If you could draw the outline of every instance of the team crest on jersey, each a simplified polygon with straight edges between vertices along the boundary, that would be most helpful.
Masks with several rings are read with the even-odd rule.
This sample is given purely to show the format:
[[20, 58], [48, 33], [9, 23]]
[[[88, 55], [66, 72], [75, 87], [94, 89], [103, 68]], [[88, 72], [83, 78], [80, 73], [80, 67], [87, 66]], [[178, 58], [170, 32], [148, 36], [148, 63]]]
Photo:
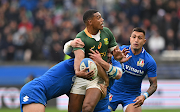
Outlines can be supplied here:
[[139, 66], [143, 67], [144, 65], [144, 59], [142, 59], [140, 58], [138, 62], [137, 60], [137, 66]]
[[108, 38], [105, 38], [104, 40], [104, 44], [107, 45], [109, 44]]
[[111, 101], [113, 96], [110, 92], [109, 95], [109, 101]]

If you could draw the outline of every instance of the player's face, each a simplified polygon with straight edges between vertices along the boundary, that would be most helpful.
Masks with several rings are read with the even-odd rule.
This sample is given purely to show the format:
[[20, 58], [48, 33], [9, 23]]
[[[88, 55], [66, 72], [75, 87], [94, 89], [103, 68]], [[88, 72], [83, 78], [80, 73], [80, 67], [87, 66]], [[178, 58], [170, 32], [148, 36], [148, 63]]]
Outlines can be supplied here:
[[137, 50], [143, 49], [142, 48], [146, 41], [145, 36], [142, 32], [139, 32], [135, 31], [131, 34], [130, 41], [132, 49]]
[[99, 12], [95, 12], [97, 13], [94, 13], [94, 17], [92, 19], [92, 25], [94, 29], [101, 30], [103, 29], [103, 23], [104, 19], [102, 18], [100, 13]]

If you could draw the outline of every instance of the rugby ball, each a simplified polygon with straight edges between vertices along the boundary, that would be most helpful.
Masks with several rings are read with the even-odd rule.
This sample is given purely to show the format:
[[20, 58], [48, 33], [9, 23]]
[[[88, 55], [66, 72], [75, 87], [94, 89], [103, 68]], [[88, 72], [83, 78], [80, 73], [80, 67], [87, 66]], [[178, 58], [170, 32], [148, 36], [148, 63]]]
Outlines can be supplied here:
[[91, 78], [94, 79], [97, 77], [98, 71], [97, 66], [93, 60], [89, 58], [85, 58], [81, 61], [80, 66], [80, 70], [82, 70], [86, 68], [86, 67], [90, 67], [89, 68], [86, 72], [88, 72], [94, 70], [94, 76]]

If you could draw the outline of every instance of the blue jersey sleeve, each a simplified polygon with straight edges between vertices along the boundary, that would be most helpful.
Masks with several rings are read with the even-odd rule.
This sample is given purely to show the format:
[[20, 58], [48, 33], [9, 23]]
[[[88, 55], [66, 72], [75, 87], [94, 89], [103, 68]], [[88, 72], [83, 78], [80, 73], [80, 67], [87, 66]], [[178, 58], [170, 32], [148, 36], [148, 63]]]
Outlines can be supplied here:
[[156, 71], [157, 67], [156, 63], [154, 59], [152, 59], [148, 62], [147, 69], [147, 73], [148, 77], [156, 77], [157, 75]]
[[114, 66], [118, 67], [122, 69], [122, 67], [119, 61], [116, 61], [112, 55], [111, 61], [113, 66]]

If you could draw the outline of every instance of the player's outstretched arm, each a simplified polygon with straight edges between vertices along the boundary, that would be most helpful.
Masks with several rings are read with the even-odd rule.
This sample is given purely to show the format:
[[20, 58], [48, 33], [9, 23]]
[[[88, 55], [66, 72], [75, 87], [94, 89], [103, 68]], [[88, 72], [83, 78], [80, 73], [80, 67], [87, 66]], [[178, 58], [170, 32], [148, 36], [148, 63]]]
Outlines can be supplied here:
[[134, 104], [135, 107], [139, 107], [144, 103], [145, 99], [146, 99], [150, 96], [156, 91], [157, 87], [157, 77], [149, 77], [148, 80], [149, 78], [150, 86], [147, 91], [140, 96], [136, 97], [137, 98], [133, 101], [136, 101]]

